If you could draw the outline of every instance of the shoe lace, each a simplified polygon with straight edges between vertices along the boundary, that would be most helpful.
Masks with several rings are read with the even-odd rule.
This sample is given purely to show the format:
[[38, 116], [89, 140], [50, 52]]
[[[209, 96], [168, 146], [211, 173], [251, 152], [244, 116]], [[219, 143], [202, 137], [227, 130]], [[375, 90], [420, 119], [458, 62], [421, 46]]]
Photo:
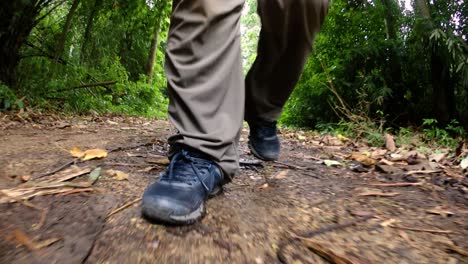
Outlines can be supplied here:
[[[200, 181], [202, 185], [207, 192], [210, 192], [210, 188], [207, 186], [203, 180], [202, 175], [206, 173], [212, 165], [209, 161], [200, 158], [192, 157], [188, 151], [183, 150], [175, 154], [171, 160], [168, 172], [162, 176], [162, 180], [172, 180], [184, 183], [191, 185], [197, 181]], [[187, 167], [188, 163], [192, 171], [188, 170]], [[196, 177], [193, 177], [193, 173], [194, 173]]]

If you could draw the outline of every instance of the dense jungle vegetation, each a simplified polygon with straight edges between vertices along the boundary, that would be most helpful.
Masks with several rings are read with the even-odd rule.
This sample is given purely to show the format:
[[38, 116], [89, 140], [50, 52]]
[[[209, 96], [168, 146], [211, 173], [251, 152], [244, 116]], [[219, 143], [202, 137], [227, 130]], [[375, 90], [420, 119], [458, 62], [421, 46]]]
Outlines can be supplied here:
[[[439, 127], [449, 134], [463, 135], [463, 126], [468, 126], [468, 87], [467, 2], [463, 0], [415, 0], [411, 1], [383, 0], [334, 0], [322, 30], [316, 39], [314, 51], [295, 90], [286, 107], [282, 120], [283, 124], [304, 127], [316, 127], [323, 130], [336, 129], [336, 124], [344, 124], [351, 130], [370, 128], [377, 129], [423, 126], [435, 133]], [[90, 111], [101, 113], [113, 112], [154, 117], [165, 117], [168, 100], [163, 66], [165, 46], [171, 11], [171, 0], [16, 0], [4, 2], [0, 8], [0, 111], [24, 109], [62, 111], [74, 113], [86, 113]], [[257, 37], [261, 24], [256, 14], [256, 0], [247, 0], [242, 22], [243, 54], [246, 71], [255, 58]]]

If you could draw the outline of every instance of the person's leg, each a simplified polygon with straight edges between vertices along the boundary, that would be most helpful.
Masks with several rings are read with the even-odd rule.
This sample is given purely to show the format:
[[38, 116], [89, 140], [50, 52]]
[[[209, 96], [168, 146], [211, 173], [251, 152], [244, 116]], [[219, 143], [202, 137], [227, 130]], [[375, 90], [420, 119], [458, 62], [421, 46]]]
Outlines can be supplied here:
[[251, 129], [250, 146], [253, 152], [262, 159], [272, 160], [277, 159], [279, 151], [279, 142], [276, 136], [276, 120], [280, 117], [283, 107], [290, 95], [299, 78], [307, 59], [311, 52], [314, 39], [320, 28], [328, 11], [330, 0], [258, 0], [258, 11], [262, 24], [258, 48], [257, 57], [246, 78], [245, 120], [249, 123]]
[[189, 224], [201, 218], [205, 212], [204, 203], [208, 196], [216, 194], [222, 181], [232, 177], [238, 169], [237, 143], [243, 118], [244, 95], [245, 91], [242, 70], [242, 62], [240, 50], [240, 18], [244, 0], [174, 0], [166, 53], [166, 62], [165, 67], [170, 98], [169, 118], [179, 132], [169, 139], [171, 163], [169, 167], [156, 182], [148, 187], [143, 195], [142, 207], [143, 215], [151, 220], [182, 224]]
[[169, 115], [171, 121], [179, 132], [169, 139], [173, 153], [179, 144], [198, 150], [212, 157], [215, 162], [221, 167], [228, 178], [232, 177], [238, 169], [238, 157], [237, 153], [238, 133], [243, 121], [244, 85], [240, 47], [240, 18], [244, 0], [231, 0], [227, 1], [217, 0], [176, 0], [174, 3], [166, 53], [166, 71], [170, 98]]

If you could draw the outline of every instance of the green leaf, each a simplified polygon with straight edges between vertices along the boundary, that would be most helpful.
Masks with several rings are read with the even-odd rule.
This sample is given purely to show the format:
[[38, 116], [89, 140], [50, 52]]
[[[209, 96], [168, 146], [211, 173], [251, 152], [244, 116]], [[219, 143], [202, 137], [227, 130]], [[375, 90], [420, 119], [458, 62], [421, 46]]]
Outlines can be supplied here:
[[92, 184], [95, 184], [100, 177], [101, 173], [101, 167], [98, 167], [96, 168], [89, 174], [88, 181], [89, 182]]

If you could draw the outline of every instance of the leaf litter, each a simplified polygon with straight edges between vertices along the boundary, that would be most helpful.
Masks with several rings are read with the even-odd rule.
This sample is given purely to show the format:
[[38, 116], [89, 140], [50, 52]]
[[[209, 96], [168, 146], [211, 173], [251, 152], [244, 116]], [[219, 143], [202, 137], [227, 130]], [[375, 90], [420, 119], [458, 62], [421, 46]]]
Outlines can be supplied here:
[[[297, 185], [301, 187], [303, 179], [298, 179], [297, 175], [301, 175], [310, 169], [317, 174], [323, 174], [325, 178], [320, 178], [325, 186], [327, 180], [332, 178], [330, 172], [339, 177], [346, 179], [352, 179], [363, 178], [362, 185], [376, 187], [379, 189], [360, 189], [361, 193], [352, 192], [348, 195], [359, 197], [359, 194], [369, 194], [363, 203], [365, 205], [370, 205], [375, 206], [372, 201], [400, 201], [399, 198], [405, 196], [416, 188], [421, 189], [435, 183], [429, 181], [437, 177], [446, 177], [448, 181], [455, 177], [447, 175], [453, 172], [452, 175], [463, 176], [461, 162], [464, 151], [455, 161], [453, 152], [446, 151], [448, 154], [442, 159], [438, 156], [431, 156], [431, 153], [420, 153], [420, 152], [408, 154], [415, 149], [403, 147], [398, 147], [393, 153], [385, 147], [378, 148], [365, 146], [357, 142], [353, 142], [338, 138], [329, 137], [325, 139], [305, 133], [300, 135], [306, 138], [296, 136], [292, 138], [302, 145], [307, 144], [321, 151], [311, 153], [303, 152], [302, 158], [310, 161], [302, 163], [301, 159], [294, 160], [293, 165], [286, 160], [280, 160], [284, 163], [289, 165], [288, 166], [277, 163], [260, 163], [263, 165], [257, 167], [260, 169], [269, 169], [274, 168], [269, 173], [273, 175], [272, 179], [289, 179], [285, 181], [271, 182], [271, 186], [265, 183], [269, 190], [268, 192], [261, 192], [268, 200], [268, 193], [276, 195], [279, 190], [293, 181], [298, 181]], [[87, 183], [88, 187], [91, 182], [79, 182], [78, 176], [74, 177], [67, 175], [68, 171], [60, 176], [57, 173], [48, 177], [49, 182], [41, 182], [34, 179], [34, 177], [28, 179], [20, 186], [25, 187], [25, 183], [32, 184], [28, 187], [36, 188], [40, 191], [48, 191], [54, 188], [70, 188], [66, 193], [79, 190], [84, 189]], [[403, 221], [393, 218], [389, 218], [394, 221], [387, 222], [387, 227], [397, 229], [400, 234], [403, 232], [416, 236], [413, 232], [428, 232], [437, 235], [451, 235], [456, 234], [456, 231], [439, 228], [418, 228], [418, 224], [414, 228], [415, 222], [406, 222], [400, 225]], [[444, 216], [444, 210], [457, 214], [458, 210], [450, 208], [434, 206], [428, 208], [422, 208], [423, 214], [434, 214], [433, 218], [442, 219], [446, 217], [438, 217], [438, 215]], [[339, 250], [335, 251], [333, 247], [333, 240], [327, 241], [315, 240], [326, 248], [330, 250], [332, 254], [336, 254], [350, 260], [355, 256]], [[323, 165], [309, 165], [318, 161], [323, 164], [324, 160], [334, 160], [344, 166], [327, 168]], [[354, 159], [347, 159], [345, 157], [356, 154], [375, 160], [375, 164], [367, 163]], [[350, 170], [347, 165], [353, 162], [360, 163], [368, 170], [360, 172], [361, 171]], [[390, 173], [377, 171], [377, 167], [384, 165], [395, 169]], [[320, 220], [321, 214], [315, 214], [314, 217], [303, 221], [311, 221], [308, 226], [316, 226], [316, 219]], [[122, 211], [139, 201], [132, 200], [117, 208], [126, 207], [113, 214], [115, 214]], [[140, 165], [149, 170], [140, 172], [147, 172], [153, 169], [164, 169], [159, 166], [151, 167], [150, 163], [147, 166], [143, 163]], [[331, 207], [328, 201], [320, 204], [320, 209], [325, 211]], [[365, 213], [358, 213], [364, 215], [370, 215], [368, 206], [358, 209]], [[343, 200], [339, 192], [336, 198], [338, 206]], [[250, 185], [252, 188], [246, 188], [250, 192], [258, 192], [254, 186]], [[261, 195], [256, 197], [255, 203], [262, 202]], [[347, 202], [353, 201], [354, 197], [345, 197]], [[90, 172], [81, 175], [93, 173], [96, 170], [90, 167]], [[317, 190], [323, 188], [317, 180]], [[215, 217], [221, 217], [212, 211], [209, 215], [215, 215]], [[253, 171], [252, 174], [248, 174], [246, 179], [255, 174]], [[276, 223], [272, 216], [271, 220], [274, 225]], [[431, 161], [436, 167], [428, 165]], [[411, 191], [407, 193], [407, 188], [402, 187], [409, 187]], [[233, 194], [238, 196], [239, 189]], [[325, 223], [335, 220], [326, 219]], [[162, 236], [160, 241], [167, 242]], [[458, 249], [463, 251], [463, 246], [459, 246]], [[381, 199], [379, 199], [387, 194], [391, 195]], [[337, 223], [343, 223], [338, 217]], [[393, 192], [400, 195], [391, 196]], [[210, 224], [208, 217], [205, 223]], [[137, 158], [136, 154], [135, 157], [128, 156], [128, 158]], [[238, 245], [229, 245], [229, 247], [235, 247]], [[301, 170], [297, 172], [291, 173], [294, 170]], [[277, 200], [286, 198], [281, 196]], [[106, 170], [101, 171], [105, 175]], [[359, 199], [360, 203], [365, 199]], [[216, 205], [217, 201], [211, 201]], [[450, 246], [446, 246], [447, 252]], [[296, 204], [289, 209], [295, 208]], [[301, 224], [294, 220], [297, 225]], [[309, 248], [312, 252], [316, 253], [315, 251]], [[264, 262], [269, 260], [263, 258]], [[110, 166], [120, 166], [116, 164]], [[303, 186], [307, 189], [308, 185]], [[241, 180], [239, 185], [243, 184]], [[62, 182], [58, 181], [62, 178]], [[117, 218], [111, 220], [117, 220]]]

